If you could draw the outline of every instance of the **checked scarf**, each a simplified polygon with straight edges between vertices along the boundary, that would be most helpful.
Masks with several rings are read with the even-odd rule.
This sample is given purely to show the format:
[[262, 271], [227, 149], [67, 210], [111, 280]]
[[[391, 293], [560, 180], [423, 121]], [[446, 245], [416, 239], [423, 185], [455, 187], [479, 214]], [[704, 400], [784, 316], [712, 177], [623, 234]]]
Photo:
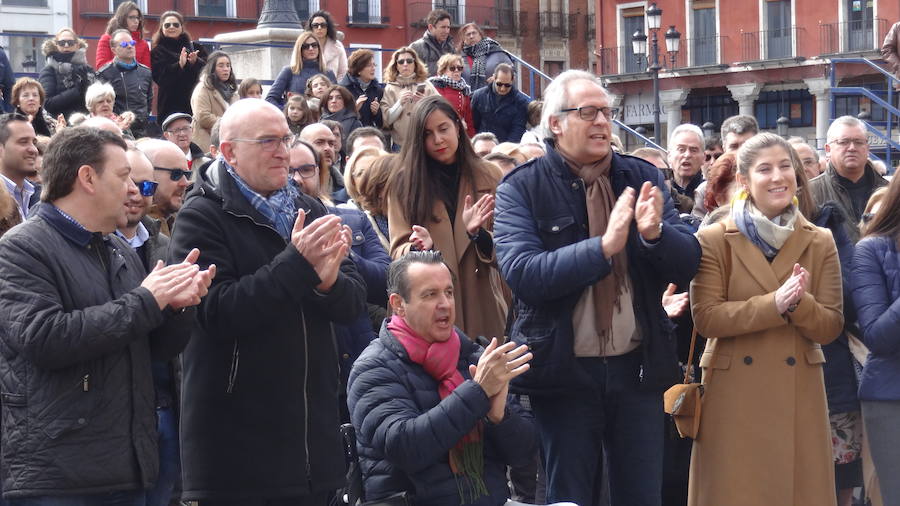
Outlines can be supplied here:
[[472, 82], [478, 82], [483, 83], [486, 78], [486, 67], [487, 55], [494, 52], [502, 51], [500, 44], [490, 38], [485, 38], [473, 45], [462, 47], [463, 54], [472, 58], [473, 60], [471, 67], [470, 73], [472, 77]]
[[471, 89], [468, 83], [463, 79], [453, 80], [445, 76], [434, 76], [427, 79], [437, 88], [441, 88], [448, 87], [460, 91], [466, 96], [471, 96]]
[[290, 238], [297, 212], [295, 199], [298, 195], [298, 191], [289, 184], [274, 192], [267, 198], [254, 191], [234, 170], [230, 165], [220, 157], [218, 162], [224, 164], [227, 172], [235, 181], [240, 191], [253, 207], [263, 215], [273, 227], [287, 242]]

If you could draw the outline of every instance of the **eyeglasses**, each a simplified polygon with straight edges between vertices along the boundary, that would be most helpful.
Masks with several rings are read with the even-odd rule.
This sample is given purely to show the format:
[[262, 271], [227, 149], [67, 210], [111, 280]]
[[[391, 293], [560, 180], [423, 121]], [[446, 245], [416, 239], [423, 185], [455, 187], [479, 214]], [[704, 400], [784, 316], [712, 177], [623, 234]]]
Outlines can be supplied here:
[[584, 107], [562, 109], [560, 113], [566, 113], [574, 111], [578, 111], [579, 118], [585, 121], [594, 121], [601, 112], [607, 120], [612, 120], [616, 118], [618, 114], [618, 109], [606, 107], [586, 106], [582, 106]]
[[56, 44], [61, 47], [71, 47], [76, 45], [76, 41], [74, 40], [58, 40], [57, 39]]
[[851, 144], [858, 148], [864, 147], [868, 144], [868, 140], [858, 139], [836, 139], [830, 142], [841, 147], [845, 147]]
[[298, 167], [293, 167], [289, 168], [290, 174], [299, 173], [302, 178], [309, 178], [315, 176], [318, 172], [318, 166], [314, 164], [303, 164]]
[[145, 197], [150, 197], [154, 195], [158, 186], [158, 183], [154, 181], [146, 181], [133, 181], [139, 190], [141, 195]]
[[187, 177], [187, 179], [190, 179], [192, 173], [190, 170], [186, 170], [178, 168], [172, 168], [154, 167], [154, 170], [159, 170], [169, 172], [170, 179], [177, 182], [183, 178], [181, 177]]
[[314, 43], [305, 43], [301, 45], [301, 50], [305, 50], [314, 49], [312, 48], [318, 49], [320, 45], [316, 42], [312, 42]]
[[132, 41], [124, 41], [120, 43], [119, 42], [119, 46], [123, 48], [134, 47], [136, 43], [134, 40], [130, 40]]
[[178, 22], [173, 22], [169, 23], [164, 23], [163, 25], [164, 29], [175, 28], [180, 28], [181, 24]]
[[276, 150], [279, 146], [283, 146], [289, 149], [293, 139], [293, 135], [287, 135], [283, 137], [270, 137], [258, 139], [231, 139], [230, 142], [245, 142], [258, 144], [262, 150], [271, 152]]
[[717, 160], [723, 153], [706, 153], [705, 158], [706, 161], [708, 162], [713, 160]]
[[446, 68], [451, 72], [462, 71], [463, 71], [465, 67], [461, 66], [450, 66]]
[[415, 63], [415, 60], [411, 58], [408, 58], [404, 59], [398, 59], [397, 62], [398, 65], [412, 64]]
[[323, 23], [319, 22], [321, 23], [313, 23], [310, 25], [312, 29], [327, 28], [327, 23]]
[[499, 88], [510, 88], [513, 86], [512, 83], [508, 83], [497, 82], [493, 83]]
[[185, 127], [177, 128], [179, 129], [166, 130], [166, 132], [177, 135], [186, 134], [188, 134], [192, 132], [193, 128], [190, 126], [186, 126]]

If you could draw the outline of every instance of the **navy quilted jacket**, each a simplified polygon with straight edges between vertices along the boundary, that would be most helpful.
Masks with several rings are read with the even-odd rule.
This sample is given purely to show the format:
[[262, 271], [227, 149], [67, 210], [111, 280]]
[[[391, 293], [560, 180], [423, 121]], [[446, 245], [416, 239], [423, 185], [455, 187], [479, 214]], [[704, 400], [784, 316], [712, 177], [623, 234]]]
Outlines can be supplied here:
[[[472, 380], [468, 372], [468, 364], [476, 364], [482, 350], [458, 330], [461, 346], [458, 369], [466, 380], [442, 401], [439, 396], [437, 382], [419, 365], [411, 362], [402, 345], [383, 324], [378, 339], [372, 342], [355, 363], [349, 379], [348, 400], [352, 422], [357, 432], [358, 450], [367, 500], [379, 499], [401, 491], [414, 492], [416, 505], [441, 506], [457, 506], [461, 504], [456, 482], [448, 463], [449, 450], [481, 420], [487, 415], [490, 403], [481, 387]], [[506, 464], [527, 460], [533, 453], [536, 443], [535, 430], [530, 419], [524, 417], [519, 407], [508, 403], [504, 419], [498, 426], [485, 421], [484, 442], [484, 477], [489, 494], [473, 504], [480, 505], [503, 505], [509, 495], [506, 480]]]
[[851, 281], [853, 296], [864, 341], [870, 352], [860, 380], [859, 396], [860, 400], [900, 400], [900, 317], [900, 254], [895, 240], [887, 237], [870, 237], [858, 242], [854, 256]]

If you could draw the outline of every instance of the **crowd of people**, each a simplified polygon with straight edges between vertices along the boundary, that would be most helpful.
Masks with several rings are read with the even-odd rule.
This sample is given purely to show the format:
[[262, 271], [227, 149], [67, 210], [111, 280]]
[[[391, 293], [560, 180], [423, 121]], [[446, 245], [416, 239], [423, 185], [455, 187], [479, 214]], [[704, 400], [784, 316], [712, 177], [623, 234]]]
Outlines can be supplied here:
[[[697, 125], [682, 124], [670, 132], [666, 152], [648, 147], [626, 153], [613, 131], [614, 110], [601, 80], [582, 70], [563, 71], [534, 102], [517, 89], [514, 59], [472, 22], [450, 35], [450, 15], [440, 8], [430, 12], [422, 38], [394, 51], [380, 83], [372, 50], [346, 51], [328, 12], [313, 12], [272, 87], [235, 75], [229, 55], [194, 43], [179, 12], [164, 12], [149, 46], [143, 39], [144, 17], [136, 3], [120, 3], [89, 66], [84, 43], [72, 29], [62, 29], [43, 45], [49, 62], [38, 79], [22, 78], [9, 88], [10, 113], [0, 116], [0, 400], [1, 503], [13, 506], [166, 505], [195, 500], [201, 506], [283, 506], [336, 504], [503, 505], [510, 499], [537, 504], [568, 501], [582, 506], [811, 504], [849, 506], [860, 486], [876, 504], [899, 505], [900, 326], [900, 181], [885, 179], [870, 160], [865, 124], [845, 115], [828, 128], [824, 158], [804, 140], [761, 133], [753, 116], [730, 116], [709, 139]], [[704, 383], [702, 422], [696, 440], [679, 438], [663, 409], [663, 392], [686, 374]], [[694, 332], [705, 338], [695, 354], [688, 352]], [[862, 472], [869, 457], [875, 472]]]

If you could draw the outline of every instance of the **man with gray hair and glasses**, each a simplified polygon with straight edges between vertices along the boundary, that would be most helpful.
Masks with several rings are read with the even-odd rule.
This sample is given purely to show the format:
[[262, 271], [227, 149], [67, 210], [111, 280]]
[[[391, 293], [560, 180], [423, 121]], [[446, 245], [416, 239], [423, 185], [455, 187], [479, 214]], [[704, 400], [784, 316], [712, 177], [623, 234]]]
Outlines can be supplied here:
[[565, 501], [595, 505], [604, 453], [609, 463], [611, 505], [659, 506], [661, 502], [664, 420], [662, 392], [678, 380], [680, 372], [672, 327], [661, 304], [661, 295], [669, 282], [685, 289], [699, 266], [700, 246], [687, 226], [681, 223], [659, 169], [644, 160], [612, 152], [611, 122], [616, 112], [609, 107], [609, 95], [596, 75], [569, 69], [547, 86], [541, 124], [548, 136], [546, 155], [520, 165], [504, 178], [497, 189], [494, 236], [499, 267], [516, 300], [516, 316], [508, 336], [517, 343], [527, 344], [534, 355], [530, 370], [512, 381], [514, 392], [529, 395], [544, 450], [548, 502]]
[[827, 132], [825, 151], [828, 158], [828, 163], [825, 172], [811, 180], [809, 184], [811, 194], [818, 204], [832, 201], [836, 203], [845, 215], [844, 227], [854, 244], [859, 238], [858, 225], [870, 196], [877, 189], [888, 184], [887, 180], [877, 173], [868, 159], [869, 151], [868, 135], [865, 124], [854, 116], [842, 116], [833, 121]]

